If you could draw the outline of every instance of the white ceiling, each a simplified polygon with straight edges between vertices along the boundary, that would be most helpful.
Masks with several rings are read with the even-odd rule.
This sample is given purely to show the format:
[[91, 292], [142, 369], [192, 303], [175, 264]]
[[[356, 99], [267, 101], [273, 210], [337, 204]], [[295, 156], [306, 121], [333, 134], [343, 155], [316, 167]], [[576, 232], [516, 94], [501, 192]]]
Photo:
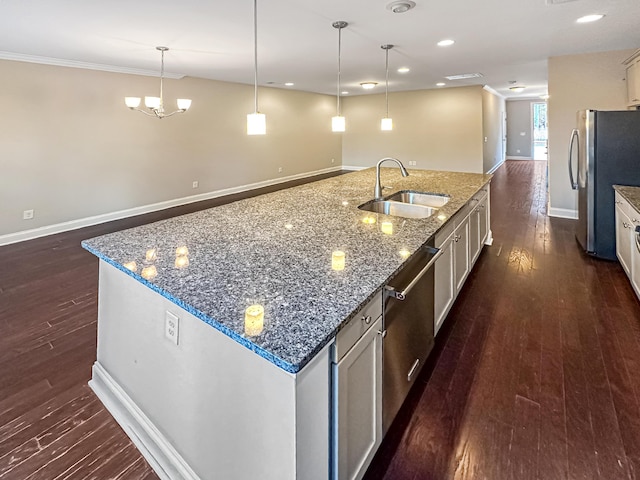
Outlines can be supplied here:
[[[350, 23], [342, 32], [342, 87], [353, 95], [364, 93], [359, 84], [365, 81], [380, 82], [374, 93], [382, 93], [384, 86], [384, 52], [379, 46], [387, 43], [397, 45], [390, 53], [390, 91], [435, 88], [437, 82], [444, 81], [450, 86], [481, 84], [489, 86], [507, 98], [537, 96], [547, 91], [547, 57], [640, 47], [640, 0], [552, 0], [518, 0], [416, 0], [416, 8], [398, 15], [385, 8], [391, 0], [258, 0], [259, 84], [330, 94], [336, 93], [338, 31], [331, 26], [334, 21], [343, 20]], [[253, 0], [0, 0], [0, 58], [35, 60], [46, 63], [54, 59], [134, 69], [159, 71], [160, 57], [154, 46], [162, 45], [170, 48], [165, 57], [166, 72], [182, 75], [253, 84]], [[464, 81], [446, 81], [443, 76], [480, 71], [485, 77]], [[588, 24], [576, 24], [577, 17], [593, 13], [606, 14], [603, 20]], [[522, 94], [513, 94], [508, 88], [513, 80], [528, 87]], [[446, 38], [455, 39], [455, 46], [437, 47], [436, 42]], [[403, 76], [395, 71], [401, 65], [412, 70]], [[284, 82], [295, 82], [295, 87], [284, 87]]]

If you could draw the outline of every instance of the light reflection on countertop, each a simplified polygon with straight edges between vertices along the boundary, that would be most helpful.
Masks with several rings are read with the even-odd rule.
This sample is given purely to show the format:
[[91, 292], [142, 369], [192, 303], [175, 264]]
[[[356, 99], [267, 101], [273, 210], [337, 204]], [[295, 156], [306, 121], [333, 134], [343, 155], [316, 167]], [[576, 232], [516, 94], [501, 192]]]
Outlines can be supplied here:
[[[400, 177], [396, 169], [382, 168], [382, 178], [393, 179], [394, 190], [385, 191], [385, 197], [401, 190], [448, 194], [452, 198], [434, 216], [424, 219], [407, 219], [376, 213], [365, 213], [356, 207], [374, 198], [375, 169], [367, 169], [232, 203], [84, 241], [83, 246], [103, 260], [148, 285], [173, 302], [188, 307], [189, 311], [289, 372], [295, 373], [306, 364], [367, 301], [399, 270], [410, 255], [418, 249], [459, 209], [491, 179], [491, 175], [414, 170], [405, 178]], [[245, 310], [252, 303], [262, 305], [268, 318], [258, 336], [245, 335]], [[155, 267], [156, 274], [145, 279], [142, 268]], [[341, 260], [338, 254], [334, 269], [334, 251], [345, 252]], [[156, 250], [151, 260], [147, 260], [148, 250]]]

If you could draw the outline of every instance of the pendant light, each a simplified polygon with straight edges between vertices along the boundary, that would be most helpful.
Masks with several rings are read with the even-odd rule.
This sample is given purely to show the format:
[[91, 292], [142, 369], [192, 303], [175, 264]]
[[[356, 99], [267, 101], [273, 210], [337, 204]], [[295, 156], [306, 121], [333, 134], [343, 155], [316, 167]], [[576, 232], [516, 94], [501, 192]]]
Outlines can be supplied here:
[[388, 60], [389, 54], [389, 50], [395, 46], [391, 44], [387, 44], [380, 47], [385, 50], [385, 68], [386, 72], [385, 83], [385, 94], [386, 112], [385, 116], [381, 121], [381, 131], [389, 131], [393, 130], [393, 124], [392, 120], [389, 116], [388, 91], [389, 64]]
[[266, 134], [266, 118], [264, 114], [259, 113], [258, 108], [258, 74], [257, 45], [257, 0], [254, 0], [254, 113], [248, 114], [247, 117], [247, 135], [262, 135]]
[[164, 53], [169, 50], [167, 47], [159, 46], [155, 49], [161, 52], [160, 94], [160, 97], [155, 97], [145, 96], [145, 106], [150, 110], [148, 112], [139, 108], [141, 101], [141, 97], [125, 97], [125, 103], [128, 108], [142, 113], [149, 116], [154, 116], [160, 119], [171, 116], [177, 113], [184, 113], [190, 108], [192, 100], [188, 99], [177, 99], [178, 110], [168, 114], [166, 114], [164, 109], [163, 92], [164, 62]]
[[349, 24], [344, 21], [336, 21], [331, 25], [338, 30], [338, 70], [337, 93], [337, 115], [332, 118], [332, 132], [344, 132], [346, 128], [345, 118], [341, 114], [340, 102], [341, 90], [340, 86], [341, 74], [341, 30]]

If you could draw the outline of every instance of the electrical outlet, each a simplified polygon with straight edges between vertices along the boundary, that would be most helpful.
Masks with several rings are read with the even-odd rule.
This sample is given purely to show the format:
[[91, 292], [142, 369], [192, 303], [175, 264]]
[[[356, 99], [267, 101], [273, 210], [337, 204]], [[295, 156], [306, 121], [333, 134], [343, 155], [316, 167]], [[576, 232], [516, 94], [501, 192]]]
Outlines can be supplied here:
[[192, 188], [195, 189], [199, 187], [199, 182], [197, 181], [193, 181], [192, 184]]
[[333, 157], [331, 160], [332, 165], [334, 162], [335, 164], [335, 160]]
[[409, 166], [415, 166], [417, 165], [417, 161], [409, 161]]
[[34, 210], [32, 209], [28, 210], [25, 210], [23, 213], [23, 218], [24, 220], [33, 219], [34, 217]]
[[279, 167], [278, 170], [279, 174], [280, 173], [283, 171], [283, 167]]
[[166, 310], [165, 323], [165, 337], [176, 345], [178, 345], [179, 325], [179, 317], [172, 313]]

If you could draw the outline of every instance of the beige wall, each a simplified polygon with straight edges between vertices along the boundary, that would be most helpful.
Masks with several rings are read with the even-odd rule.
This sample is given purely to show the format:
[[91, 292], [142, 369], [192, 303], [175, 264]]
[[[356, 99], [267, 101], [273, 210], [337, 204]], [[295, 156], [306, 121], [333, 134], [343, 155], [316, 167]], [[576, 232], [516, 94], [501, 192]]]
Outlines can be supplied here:
[[532, 104], [537, 102], [534, 100], [517, 100], [507, 102], [507, 153], [508, 157], [518, 157], [524, 159], [533, 159], [533, 153], [532, 149], [533, 143]]
[[577, 215], [577, 193], [571, 189], [568, 172], [567, 159], [568, 143], [571, 132], [576, 124], [576, 112], [583, 109], [626, 110], [626, 100], [625, 69], [621, 62], [632, 54], [635, 50], [624, 50], [549, 58], [548, 65], [549, 90], [550, 98], [548, 102], [549, 136], [549, 183], [550, 215], [573, 217]]
[[345, 98], [343, 110], [347, 124], [347, 129], [343, 136], [342, 156], [344, 165], [367, 167], [374, 165], [381, 158], [387, 156], [398, 157], [407, 167], [410, 161], [417, 161], [415, 168], [483, 173], [483, 90], [480, 86], [389, 93], [389, 115], [393, 118], [394, 131], [380, 132], [380, 120], [385, 114], [385, 94], [367, 95]]
[[[252, 183], [339, 166], [341, 162], [341, 137], [330, 131], [330, 118], [334, 113], [335, 97], [270, 88], [260, 89], [260, 110], [267, 115], [268, 136], [248, 137], [245, 132], [246, 114], [253, 110], [253, 86], [190, 78], [165, 81], [165, 100], [170, 109], [178, 96], [193, 99], [192, 109], [185, 114], [159, 120], [128, 110], [124, 105], [123, 96], [157, 95], [160, 80], [156, 78], [0, 60], [0, 100], [5, 114], [0, 117], [0, 236], [22, 231]], [[27, 221], [21, 218], [26, 209], [35, 209], [35, 218]], [[194, 180], [199, 181], [199, 189], [191, 189]]]
[[502, 116], [506, 110], [505, 99], [485, 89], [482, 91], [483, 119], [483, 169], [481, 173], [487, 173], [504, 161], [503, 143], [502, 140], [503, 133]]

